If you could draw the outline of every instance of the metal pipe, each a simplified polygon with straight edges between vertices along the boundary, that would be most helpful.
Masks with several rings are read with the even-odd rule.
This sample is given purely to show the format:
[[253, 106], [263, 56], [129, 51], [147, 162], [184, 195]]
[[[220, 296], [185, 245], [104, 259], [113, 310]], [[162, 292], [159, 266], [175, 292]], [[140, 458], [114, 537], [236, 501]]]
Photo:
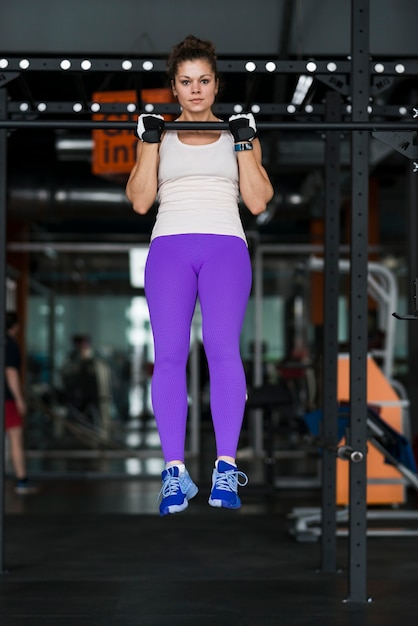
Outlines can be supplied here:
[[[5, 555], [4, 534], [5, 500], [5, 384], [4, 378], [5, 364], [5, 319], [6, 297], [6, 222], [7, 200], [6, 196], [7, 184], [7, 139], [5, 131], [0, 131], [0, 236], [1, 240], [0, 245], [0, 353], [0, 470], [0, 574], [4, 574], [6, 570], [4, 562]], [[7, 94], [5, 89], [0, 89], [0, 119], [5, 116], [7, 101]]]
[[[257, 122], [257, 128], [260, 132], [264, 130], [327, 131], [361, 131], [376, 131], [380, 130], [387, 131], [401, 130], [406, 131], [416, 131], [418, 127], [417, 122], [340, 122], [301, 122], [297, 121], [275, 122]], [[137, 123], [130, 121], [114, 121], [70, 120], [32, 119], [20, 120], [0, 120], [0, 128], [9, 129], [29, 128], [38, 129], [50, 128], [65, 129], [72, 129], [135, 130]], [[165, 130], [229, 130], [229, 122], [165, 122]]]
[[346, 446], [341, 446], [337, 448], [337, 457], [342, 460], [346, 460], [350, 461], [354, 463], [358, 463], [362, 461], [364, 457], [363, 453], [361, 451], [355, 450], [350, 446], [344, 445]]

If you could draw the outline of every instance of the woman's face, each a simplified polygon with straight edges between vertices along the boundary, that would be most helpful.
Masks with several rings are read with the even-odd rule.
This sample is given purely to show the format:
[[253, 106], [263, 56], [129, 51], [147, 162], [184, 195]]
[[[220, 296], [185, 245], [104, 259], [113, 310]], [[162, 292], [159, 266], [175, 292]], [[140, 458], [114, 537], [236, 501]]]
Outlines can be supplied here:
[[175, 79], [172, 83], [173, 92], [183, 110], [191, 113], [200, 114], [206, 112], [211, 109], [218, 91], [218, 82], [208, 61], [201, 59], [200, 60], [186, 61], [179, 65]]

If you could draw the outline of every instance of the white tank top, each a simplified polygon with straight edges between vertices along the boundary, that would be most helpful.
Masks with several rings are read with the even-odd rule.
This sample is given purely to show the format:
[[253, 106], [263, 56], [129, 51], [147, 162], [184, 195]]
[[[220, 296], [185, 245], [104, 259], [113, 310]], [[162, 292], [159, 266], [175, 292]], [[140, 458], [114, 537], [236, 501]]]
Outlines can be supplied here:
[[239, 195], [237, 159], [233, 147], [233, 139], [229, 131], [221, 132], [220, 138], [211, 144], [199, 145], [189, 145], [180, 141], [176, 131], [167, 131], [164, 135], [160, 148], [160, 159], [158, 177], [158, 193], [157, 200], [159, 205], [155, 224], [151, 236], [151, 240], [160, 236], [197, 233], [231, 235], [246, 239], [239, 213], [238, 203]]

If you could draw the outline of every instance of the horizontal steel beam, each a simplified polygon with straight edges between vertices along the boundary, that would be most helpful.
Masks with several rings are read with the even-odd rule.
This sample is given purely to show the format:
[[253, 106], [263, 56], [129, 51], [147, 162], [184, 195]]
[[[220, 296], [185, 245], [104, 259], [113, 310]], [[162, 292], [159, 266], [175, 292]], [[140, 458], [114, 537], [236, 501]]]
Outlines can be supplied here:
[[[124, 58], [99, 58], [89, 55], [82, 57], [43, 57], [23, 54], [19, 56], [4, 54], [0, 59], [0, 70], [6, 74], [11, 71], [21, 71], [25, 73], [38, 72], [60, 72], [70, 74], [76, 72], [87, 74], [91, 72], [129, 73], [165, 73], [167, 69], [166, 60], [157, 58], [137, 58], [128, 55]], [[351, 60], [331, 59], [319, 59], [289, 60], [273, 58], [259, 59], [251, 56], [245, 59], [218, 59], [218, 70], [222, 73], [234, 73], [299, 74], [303, 73], [318, 74], [349, 74], [352, 70]], [[418, 74], [418, 60], [414, 58], [405, 59], [374, 59], [369, 61], [369, 72], [371, 76], [405, 76]]]
[[[98, 102], [62, 101], [35, 100], [30, 103], [26, 100], [13, 101], [9, 100], [7, 104], [7, 118], [12, 120], [14, 115], [22, 116], [37, 115], [39, 120], [53, 115], [60, 116], [70, 115], [75, 116], [100, 115], [104, 121], [107, 115], [118, 115], [131, 116], [120, 119], [132, 119], [141, 113], [180, 114], [180, 108], [178, 103], [146, 103], [99, 102], [100, 109], [96, 112], [93, 107]], [[284, 115], [290, 119], [300, 115], [311, 117], [316, 116], [324, 117], [325, 107], [320, 103], [308, 103], [302, 106], [296, 106], [291, 103], [276, 103], [254, 102], [250, 110], [258, 116], [275, 115]], [[412, 107], [406, 104], [390, 105], [378, 105], [374, 103], [370, 108], [370, 117], [389, 117], [406, 120], [412, 113]], [[215, 114], [234, 114], [240, 111], [244, 111], [246, 106], [244, 102], [236, 101], [220, 103], [215, 101], [213, 108]], [[351, 104], [341, 106], [342, 114], [346, 119], [350, 119]]]
[[[257, 130], [262, 131], [274, 130], [319, 131], [373, 131], [384, 130], [388, 131], [399, 130], [405, 131], [410, 130], [414, 131], [418, 130], [418, 122], [382, 122], [378, 123], [368, 122], [340, 122], [336, 123], [320, 122], [291, 122], [257, 122]], [[85, 129], [122, 130], [135, 130], [136, 124], [131, 121], [120, 122], [114, 121], [68, 120], [59, 120], [20, 119], [16, 120], [0, 120], [0, 128], [8, 129], [31, 128]], [[228, 122], [165, 122], [165, 130], [206, 130], [210, 131], [217, 130], [229, 130]]]

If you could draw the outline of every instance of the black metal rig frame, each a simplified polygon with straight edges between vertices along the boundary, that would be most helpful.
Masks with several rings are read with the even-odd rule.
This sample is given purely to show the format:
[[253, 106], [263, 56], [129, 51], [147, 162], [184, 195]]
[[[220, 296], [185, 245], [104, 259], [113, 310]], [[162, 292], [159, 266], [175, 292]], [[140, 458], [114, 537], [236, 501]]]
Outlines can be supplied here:
[[[337, 572], [336, 527], [336, 492], [337, 408], [337, 337], [339, 234], [339, 166], [341, 132], [352, 132], [351, 165], [352, 169], [350, 317], [350, 393], [351, 417], [347, 445], [362, 455], [362, 462], [350, 462], [349, 495], [348, 602], [362, 604], [369, 602], [367, 591], [367, 501], [366, 497], [367, 471], [367, 304], [369, 137], [371, 133], [411, 160], [418, 160], [418, 149], [414, 142], [417, 111], [400, 111], [400, 107], [370, 106], [370, 96], [379, 93], [397, 76], [418, 76], [418, 60], [372, 62], [369, 55], [369, 0], [352, 0], [351, 29], [351, 57], [345, 61], [314, 61], [258, 60], [250, 66], [246, 60], [226, 60], [218, 62], [220, 72], [243, 72], [312, 74], [329, 87], [325, 105], [314, 105], [311, 111], [300, 111], [285, 104], [259, 104], [257, 112], [260, 116], [288, 116], [289, 121], [256, 123], [260, 131], [279, 130], [324, 131], [326, 194], [325, 219], [325, 250], [323, 439], [328, 443], [323, 452], [322, 473], [322, 496], [321, 571], [325, 573]], [[28, 128], [91, 128], [134, 129], [134, 118], [146, 110], [134, 103], [130, 108], [116, 103], [100, 104], [89, 102], [15, 102], [8, 100], [5, 86], [23, 72], [85, 72], [91, 70], [102, 72], [165, 72], [165, 64], [162, 60], [134, 59], [30, 58], [8, 57], [0, 60], [0, 231], [2, 250], [0, 257], [0, 328], [4, 328], [6, 271], [5, 256], [6, 239], [7, 129]], [[0, 471], [0, 572], [4, 572], [4, 474]], [[202, 124], [176, 123], [175, 128], [226, 129], [228, 124], [221, 122]], [[0, 466], [4, 468], [4, 402], [0, 400]], [[95, 121], [91, 116], [99, 111], [103, 114], [126, 114], [128, 121]], [[177, 104], [155, 104], [155, 110], [162, 114], [177, 111]], [[231, 114], [237, 111], [232, 104], [221, 104], [216, 111]], [[384, 117], [398, 117], [399, 121], [373, 122], [374, 116], [380, 120]], [[0, 372], [4, 364], [4, 338], [0, 355]], [[0, 375], [0, 399], [4, 399], [4, 380]], [[304, 121], [293, 121], [299, 113], [303, 113]], [[49, 114], [61, 115], [62, 119], [48, 119]], [[166, 129], [174, 129], [174, 123], [166, 123]], [[315, 121], [305, 121], [311, 113]], [[414, 172], [418, 168], [417, 163], [413, 162]]]

